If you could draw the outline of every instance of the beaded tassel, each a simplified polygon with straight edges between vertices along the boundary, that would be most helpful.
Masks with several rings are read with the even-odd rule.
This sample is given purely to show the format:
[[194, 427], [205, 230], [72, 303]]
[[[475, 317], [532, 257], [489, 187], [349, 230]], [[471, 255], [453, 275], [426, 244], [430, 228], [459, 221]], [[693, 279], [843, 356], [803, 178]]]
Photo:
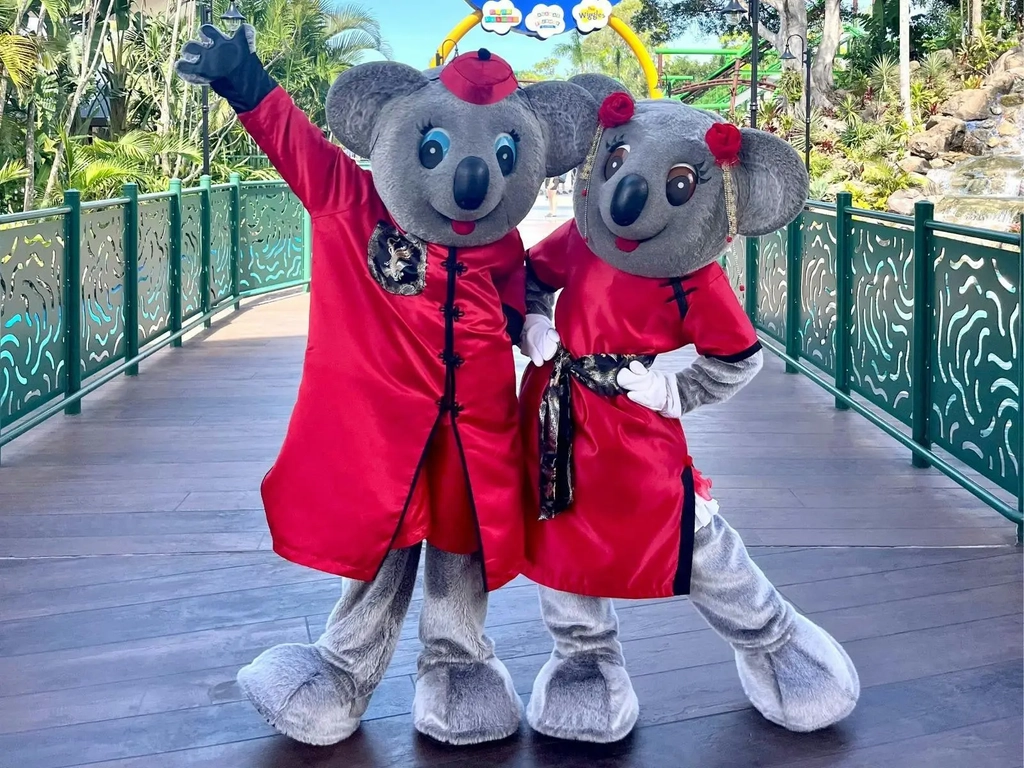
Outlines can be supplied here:
[[589, 190], [590, 182], [593, 172], [593, 168], [600, 146], [600, 141], [604, 131], [599, 129], [596, 133], [590, 149], [584, 163], [580, 181], [582, 185], [581, 197], [583, 198], [583, 205], [584, 209], [581, 233], [585, 240], [588, 240], [588, 232]]
[[736, 235], [738, 230], [736, 208], [735, 194], [733, 186], [733, 181], [731, 169], [728, 165], [723, 167], [723, 178], [724, 192], [728, 224], [728, 234], [725, 242], [731, 243]]

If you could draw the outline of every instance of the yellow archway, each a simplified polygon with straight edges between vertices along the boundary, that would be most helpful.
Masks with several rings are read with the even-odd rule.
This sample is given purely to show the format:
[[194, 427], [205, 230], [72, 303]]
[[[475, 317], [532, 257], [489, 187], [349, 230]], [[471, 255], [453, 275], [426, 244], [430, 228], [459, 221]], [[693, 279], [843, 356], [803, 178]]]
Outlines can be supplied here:
[[[658, 73], [652, 58], [643, 43], [630, 26], [613, 14], [609, 19], [608, 26], [620, 36], [636, 57], [643, 70], [651, 98], [661, 98], [662, 94], [658, 85]], [[483, 14], [477, 12], [473, 12], [460, 21], [451, 31], [437, 50], [430, 66], [440, 66], [453, 51], [458, 43], [466, 34], [480, 23]]]

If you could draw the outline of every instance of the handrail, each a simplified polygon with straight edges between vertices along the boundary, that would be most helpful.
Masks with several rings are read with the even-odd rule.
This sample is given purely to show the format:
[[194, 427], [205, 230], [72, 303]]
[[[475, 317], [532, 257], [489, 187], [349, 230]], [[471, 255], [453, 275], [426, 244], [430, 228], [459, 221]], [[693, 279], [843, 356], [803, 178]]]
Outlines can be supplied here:
[[41, 220], [66, 215], [71, 210], [65, 206], [12, 213], [0, 216], [0, 226]]

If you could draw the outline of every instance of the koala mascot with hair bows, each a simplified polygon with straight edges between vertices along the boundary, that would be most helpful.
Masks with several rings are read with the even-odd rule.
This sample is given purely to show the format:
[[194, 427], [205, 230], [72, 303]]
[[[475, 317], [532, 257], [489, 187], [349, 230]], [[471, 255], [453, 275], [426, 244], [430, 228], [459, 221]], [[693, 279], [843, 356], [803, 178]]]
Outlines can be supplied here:
[[[719, 513], [707, 482], [692, 464], [680, 418], [696, 408], [725, 401], [750, 381], [762, 366], [762, 348], [717, 259], [735, 234], [754, 236], [770, 233], [792, 222], [807, 199], [808, 179], [799, 156], [785, 142], [765, 132], [735, 128], [717, 116], [670, 100], [634, 101], [617, 83], [596, 74], [572, 79], [592, 92], [600, 104], [600, 124], [574, 194], [575, 218], [528, 252], [528, 308], [522, 350], [532, 359], [521, 392], [521, 418], [532, 499], [526, 522], [527, 576], [539, 584], [542, 615], [555, 641], [554, 652], [537, 677], [526, 714], [533, 729], [556, 738], [609, 743], [626, 737], [638, 718], [638, 702], [626, 670], [611, 598], [653, 598], [687, 594], [694, 607], [733, 649], [744, 692], [763, 717], [792, 731], [814, 731], [849, 716], [859, 698], [859, 679], [850, 658], [835, 640], [789, 605], [749, 557], [740, 537]], [[656, 356], [693, 344], [699, 357], [689, 368], [673, 376], [650, 368]], [[555, 290], [561, 290], [553, 326], [550, 318]]]
[[325, 105], [329, 128], [345, 147], [372, 162], [372, 176], [323, 136], [270, 76], [255, 53], [255, 32], [248, 25], [230, 38], [207, 24], [199, 41], [186, 43], [176, 71], [191, 84], [209, 84], [231, 107], [313, 218], [313, 255], [308, 343], [298, 396], [281, 452], [261, 487], [275, 552], [290, 561], [350, 579], [321, 636], [314, 644], [285, 644], [269, 649], [238, 673], [241, 689], [272, 726], [293, 739], [318, 746], [340, 742], [353, 734], [392, 658], [411, 599], [424, 539], [427, 543], [418, 671], [413, 708], [415, 729], [444, 743], [471, 744], [508, 737], [518, 729], [523, 706], [484, 629], [488, 594], [519, 574], [523, 555], [523, 476], [512, 343], [519, 343], [525, 296], [524, 248], [516, 227], [531, 210], [543, 179], [566, 172], [583, 161], [596, 125], [597, 103], [585, 89], [562, 81], [520, 88], [508, 64], [484, 49], [458, 57], [444, 67], [423, 72], [394, 62], [368, 62], [345, 71], [332, 86]]

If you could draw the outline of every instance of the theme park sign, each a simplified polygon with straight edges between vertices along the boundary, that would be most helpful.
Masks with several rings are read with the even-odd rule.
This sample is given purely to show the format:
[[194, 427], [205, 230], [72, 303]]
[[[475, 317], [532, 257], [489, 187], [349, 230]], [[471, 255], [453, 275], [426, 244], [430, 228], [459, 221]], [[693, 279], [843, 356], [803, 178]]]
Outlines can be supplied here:
[[483, 29], [502, 35], [512, 31], [537, 38], [544, 39], [575, 29], [583, 35], [607, 27], [614, 7], [621, 0], [556, 0], [544, 3], [535, 3], [530, 0], [467, 0], [470, 6], [482, 14], [480, 24]]

